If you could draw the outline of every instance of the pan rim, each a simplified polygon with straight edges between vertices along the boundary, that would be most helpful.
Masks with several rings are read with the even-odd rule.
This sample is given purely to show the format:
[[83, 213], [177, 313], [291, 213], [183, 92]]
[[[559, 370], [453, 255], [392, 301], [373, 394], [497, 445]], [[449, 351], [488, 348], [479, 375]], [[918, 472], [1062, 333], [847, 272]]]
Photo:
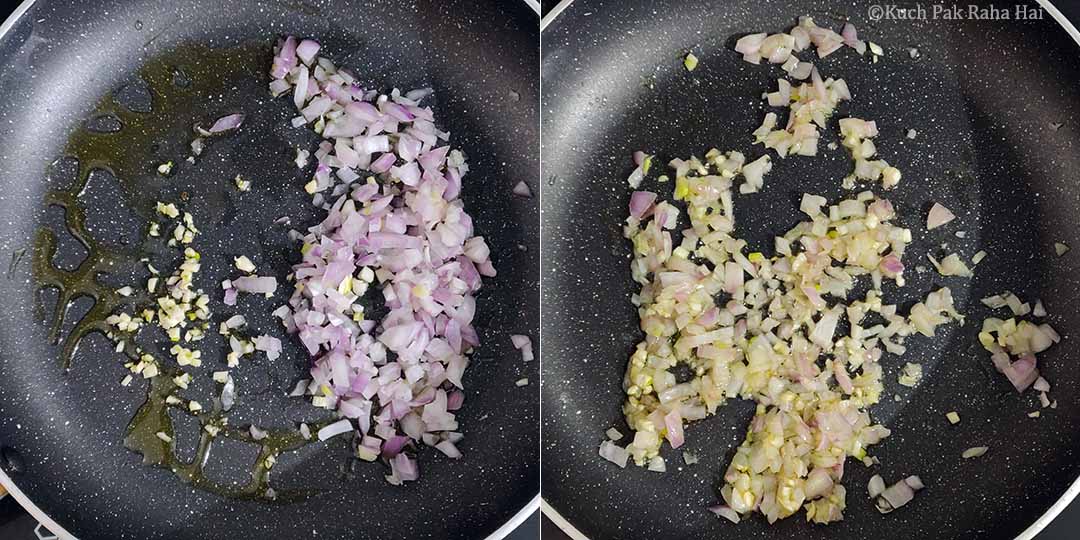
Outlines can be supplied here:
[[[30, 499], [14, 482], [4, 470], [0, 468], [0, 483], [20, 505], [26, 511], [39, 523], [60, 539], [67, 540], [75, 540], [75, 537], [34, 503]], [[18, 20], [22, 18], [36, 0], [24, 0], [0, 26], [0, 40], [7, 35]]]
[[[1080, 477], [1079, 475], [1060, 497], [1042, 514], [1029, 526], [1016, 536], [1014, 540], [1032, 540], [1063, 512], [1080, 494]], [[573, 540], [592, 540], [564, 517], [545, 499], [541, 497], [540, 504], [541, 513], [553, 522], [559, 529]], [[1043, 9], [1060, 25], [1080, 48], [1080, 30], [1049, 0], [1036, 0], [1039, 6]], [[542, 16], [541, 25], [541, 42], [544, 30], [568, 8], [572, 5], [574, 0], [562, 0], [546, 16]], [[4, 32], [0, 31], [0, 37]]]
[[[6, 472], [0, 467], [0, 483], [28, 514], [60, 540], [79, 540], [52, 518], [26, 495]], [[503, 540], [529, 518], [540, 509], [542, 500], [541, 496], [538, 491], [534, 497], [498, 528], [483, 540]], [[37, 0], [23, 0], [9, 16], [0, 25], [0, 39], [4, 38]], [[520, 0], [528, 7], [540, 17], [541, 11], [539, 0]]]
[[[79, 540], [75, 536], [54, 520], [31, 500], [14, 482], [4, 470], [0, 468], [0, 483], [19, 504], [25, 510], [41, 525], [60, 540]], [[539, 509], [547, 504], [543, 502], [539, 493], [508, 520], [483, 540], [502, 540], [515, 530]], [[26, 0], [27, 3], [32, 3], [36, 0]], [[4, 35], [0, 31], [0, 36]]]

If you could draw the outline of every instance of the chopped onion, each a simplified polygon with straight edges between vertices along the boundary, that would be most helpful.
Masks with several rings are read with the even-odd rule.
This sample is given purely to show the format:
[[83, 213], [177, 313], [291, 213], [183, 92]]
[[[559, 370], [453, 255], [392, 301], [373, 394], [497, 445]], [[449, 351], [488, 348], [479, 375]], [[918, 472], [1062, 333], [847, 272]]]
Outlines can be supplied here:
[[708, 508], [711, 512], [732, 522], [733, 523], [738, 524], [740, 520], [739, 514], [731, 508], [725, 505], [716, 505]]
[[404, 453], [397, 453], [390, 461], [392, 473], [388, 479], [391, 484], [399, 484], [406, 481], [416, 481], [419, 477], [419, 473], [416, 461], [410, 458]]
[[905, 483], [914, 490], [920, 490], [925, 488], [924, 484], [919, 476], [912, 475], [904, 479]]
[[803, 489], [807, 499], [812, 499], [820, 497], [830, 491], [833, 486], [833, 481], [829, 473], [825, 468], [817, 467], [812, 470], [807, 477]]
[[666, 429], [666, 437], [673, 448], [678, 448], [683, 444], [684, 440], [682, 422], [682, 417], [679, 411], [675, 410], [664, 416], [664, 425]]
[[957, 254], [953, 253], [948, 255], [940, 262], [935, 259], [931, 254], [927, 255], [931, 262], [942, 276], [950, 276], [971, 277], [973, 274], [970, 269], [966, 266]]
[[970, 459], [982, 456], [987, 452], [989, 448], [985, 446], [980, 446], [978, 447], [972, 447], [967, 449], [963, 451], [962, 456], [965, 459]]
[[742, 168], [742, 172], [746, 182], [740, 186], [740, 193], [744, 194], [757, 192], [762, 189], [764, 181], [763, 176], [772, 170], [772, 163], [769, 155], [764, 155], [754, 161], [746, 164]]
[[311, 381], [307, 379], [302, 379], [296, 383], [293, 390], [289, 394], [290, 397], [296, 397], [305, 395], [311, 383]]
[[254, 346], [255, 350], [261, 351], [265, 352], [269, 360], [274, 360], [279, 357], [282, 349], [281, 341], [275, 337], [264, 334], [254, 338]]
[[437, 443], [435, 447], [448, 457], [455, 459], [462, 457], [462, 454], [453, 443], [448, 440], [444, 440]]
[[530, 198], [532, 197], [532, 193], [528, 185], [524, 181], [520, 181], [513, 187], [513, 194], [523, 197]]
[[[947, 287], [932, 292], [906, 315], [884, 298], [884, 280], [904, 286], [904, 251], [912, 241], [912, 232], [896, 224], [897, 212], [891, 203], [866, 190], [830, 205], [825, 198], [804, 193], [800, 208], [809, 218], [773, 240], [775, 255], [764, 255], [738, 236], [734, 213], [735, 196], [764, 190], [763, 176], [771, 166], [771, 153], [749, 163], [741, 152], [710, 150], [703, 157], [673, 158], [674, 202], [658, 201], [655, 193], [643, 191], [632, 193], [623, 235], [632, 243], [631, 276], [641, 287], [632, 297], [644, 336], [629, 359], [623, 381], [625, 418], [634, 435], [618, 457], [658, 471], [662, 445], [683, 446], [685, 424], [710, 416], [729, 399], [752, 399], [759, 403], [747, 433], [725, 472], [720, 494], [733, 521], [750, 512], [761, 512], [770, 523], [804, 509], [809, 522], [826, 523], [843, 519], [847, 493], [839, 481], [849, 455], [869, 466], [878, 462], [866, 451], [891, 433], [883, 426], [872, 422], [868, 408], [882, 398], [884, 353], [903, 354], [912, 333], [933, 337], [937, 328], [951, 321], [964, 322]], [[801, 62], [793, 54], [814, 45], [822, 58], [845, 45], [880, 57], [882, 47], [860, 41], [854, 26], [846, 25], [841, 34], [815, 25], [809, 16], [788, 33], [743, 35], [735, 47], [748, 63], [774, 62], [793, 78], [809, 78], [797, 88], [782, 78], [774, 90], [763, 95], [771, 106], [787, 106], [787, 120], [770, 111], [754, 134], [755, 142], [782, 155], [815, 155], [822, 130], [839, 103], [852, 97], [845, 81], [824, 77], [810, 62]], [[842, 141], [855, 159], [855, 170], [842, 186], [853, 189], [855, 180], [879, 180], [886, 189], [897, 187], [902, 172], [876, 156], [877, 123], [856, 118], [840, 120]], [[881, 479], [873, 492], [883, 513], [905, 505], [923, 485], [916, 476], [886, 487]], [[645, 154], [639, 151], [628, 183], [637, 190], [647, 171]], [[920, 364], [907, 363], [903, 381], [915, 385], [922, 374]], [[694, 370], [688, 381], [676, 375], [674, 367], [682, 365]], [[614, 444], [606, 440], [600, 455], [612, 454]], [[861, 298], [847, 298], [854, 290], [868, 290]]]
[[602, 458], [615, 464], [622, 468], [625, 468], [630, 454], [624, 448], [620, 447], [609, 440], [606, 440], [601, 444], [599, 454]]
[[235, 384], [232, 377], [228, 376], [226, 381], [223, 386], [220, 396], [223, 411], [229, 411], [235, 403]]
[[222, 117], [215, 121], [215, 122], [209, 130], [209, 133], [216, 134], [238, 128], [242, 123], [245, 117], [245, 115], [237, 113]]
[[[766, 431], [766, 436], [747, 437], [729, 467], [721, 495], [735, 513], [761, 511], [771, 522], [800, 509], [805, 500], [765, 503], [751, 485], [767, 481], [785, 482], [812, 499], [808, 515], [818, 523], [842, 519], [843, 490], [829, 470], [847, 455], [875, 443], [890, 433], [882, 426], [872, 424], [866, 411], [850, 404], [837, 409], [835, 398], [824, 401], [822, 395], [834, 396], [845, 387], [850, 396], [869, 391], [875, 401], [881, 390], [880, 350], [874, 345], [852, 340], [859, 354], [832, 345], [843, 314], [857, 322], [872, 306], [907, 336], [916, 325], [876, 298], [830, 308], [825, 295], [843, 298], [859, 275], [841, 268], [857, 265], [880, 279], [902, 280], [902, 254], [911, 234], [889, 223], [897, 215], [891, 204], [866, 193], [827, 208], [825, 198], [804, 194], [801, 208], [811, 219], [775, 241], [777, 256], [769, 259], [757, 251], [744, 256], [744, 241], [731, 239], [731, 194], [746, 161], [742, 154], [711, 151], [705, 159], [671, 160], [676, 176], [675, 199], [687, 201], [691, 228], [678, 246], [669, 239], [668, 202], [658, 202], [651, 192], [632, 206], [624, 231], [634, 244], [633, 278], [644, 286], [634, 300], [642, 314], [641, 329], [650, 337], [639, 345], [628, 365], [626, 420], [635, 433], [626, 450], [638, 465], [652, 465], [663, 440], [676, 448], [684, 443], [684, 423], [705, 417], [724, 400], [748, 395], [777, 404], [785, 392], [795, 393], [811, 411], [793, 415], [763, 404], [751, 425], [751, 433]], [[931, 294], [913, 313], [927, 331], [958, 316], [947, 288]], [[809, 447], [800, 446], [799, 441], [825, 440], [837, 457], [823, 466], [809, 463]], [[667, 367], [696, 358], [706, 366], [691, 382], [679, 383]], [[756, 446], [761, 440], [778, 440], [782, 450], [766, 452]], [[895, 338], [899, 330], [874, 330], [873, 340]], [[824, 371], [814, 363], [823, 354], [835, 355]], [[782, 448], [806, 448], [801, 455]], [[755, 377], [753, 370], [776, 375]], [[802, 415], [814, 415], [812, 427]], [[873, 462], [864, 452], [858, 458]], [[778, 470], [806, 473], [772, 473]], [[841, 265], [830, 265], [835, 256]]]
[[886, 488], [881, 494], [881, 498], [888, 502], [892, 509], [896, 509], [905, 505], [913, 499], [915, 490], [902, 480]]
[[1049, 392], [1051, 388], [1049, 384], [1043, 377], [1039, 376], [1034, 383], [1033, 387], [1036, 391], [1045, 392]]
[[810, 341], [826, 349], [830, 349], [832, 345], [832, 338], [839, 320], [840, 311], [835, 309], [825, 313], [822, 317], [816, 324], [813, 331], [810, 336]]
[[932, 206], [928, 214], [926, 226], [928, 230], [932, 230], [950, 222], [956, 217], [950, 210], [939, 203], [935, 202]]
[[868, 486], [868, 491], [870, 498], [877, 498], [886, 488], [884, 481], [881, 476], [875, 474], [870, 479]]
[[240, 256], [238, 257], [234, 257], [234, 262], [236, 267], [240, 270], [248, 273], [252, 273], [256, 270], [255, 266], [249, 258], [245, 256]]
[[320, 44], [310, 39], [303, 39], [296, 48], [296, 54], [305, 64], [309, 66], [311, 65], [320, 49]]
[[275, 292], [277, 287], [277, 282], [276, 277], [270, 276], [266, 277], [250, 276], [245, 276], [231, 280], [234, 289], [244, 292], [260, 294], [271, 294]]
[[920, 364], [906, 363], [900, 376], [899, 377], [899, 384], [909, 387], [915, 387], [922, 378], [922, 367]]
[[534, 359], [531, 338], [525, 335], [511, 335], [511, 340], [515, 348], [521, 351], [523, 361], [530, 361]]
[[296, 151], [296, 156], [294, 162], [298, 168], [302, 169], [307, 166], [310, 153], [306, 150], [304, 150], [297, 148]]
[[657, 196], [656, 193], [644, 191], [636, 191], [632, 193], [630, 201], [630, 215], [635, 218], [640, 219], [644, 218], [652, 208]]
[[352, 423], [347, 419], [341, 419], [320, 429], [317, 434], [319, 440], [324, 441], [338, 435], [350, 432], [354, 430]]
[[627, 179], [627, 181], [631, 188], [637, 189], [640, 185], [644, 177], [644, 171], [642, 166], [637, 166], [633, 171]]
[[1029, 355], [1021, 358], [1005, 366], [1002, 371], [1018, 392], [1022, 392], [1032, 385], [1039, 376], [1038, 371], [1035, 366], [1035, 360], [1033, 356]]
[[655, 472], [666, 472], [666, 464], [661, 456], [655, 456], [650, 459], [648, 466], [648, 470]]
[[841, 34], [843, 38], [845, 44], [849, 46], [854, 48], [856, 43], [858, 40], [857, 36], [857, 32], [854, 26], [849, 22], [844, 24]]
[[[826, 118], [831, 115], [835, 107], [842, 100], [851, 99], [845, 81], [831, 79], [823, 80], [815, 68], [808, 64], [809, 68], [808, 73], [812, 79], [811, 85], [804, 83], [794, 92], [786, 81], [780, 82], [778, 92], [768, 95], [770, 103], [775, 105], [788, 104], [785, 95], [798, 97], [789, 104], [790, 113], [787, 127], [782, 129], [777, 126], [777, 114], [772, 112], [767, 113], [762, 125], [753, 132], [756, 143], [775, 150], [779, 156], [797, 155], [810, 156], [816, 155], [819, 137], [818, 127], [823, 126]], [[751, 175], [746, 177], [751, 187], [739, 187], [743, 193], [752, 192], [754, 184], [758, 183], [758, 171], [752, 168]], [[792, 72], [794, 79], [804, 78], [800, 72], [804, 64], [800, 63]], [[766, 173], [768, 168], [763, 163], [759, 165]]]

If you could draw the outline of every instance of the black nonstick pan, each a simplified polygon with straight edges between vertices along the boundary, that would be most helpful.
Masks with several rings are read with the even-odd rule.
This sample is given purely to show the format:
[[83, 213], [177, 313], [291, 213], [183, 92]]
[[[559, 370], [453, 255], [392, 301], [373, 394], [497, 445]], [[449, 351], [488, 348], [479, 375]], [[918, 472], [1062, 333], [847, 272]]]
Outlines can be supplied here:
[[[994, 4], [999, 11], [1036, 13], [1037, 17], [984, 20], [934, 18], [929, 4], [922, 20], [877, 20], [869, 2], [769, 1], [681, 2], [574, 2], [542, 32], [543, 291], [542, 495], [549, 512], [578, 538], [989, 539], [1031, 538], [1078, 493], [1080, 434], [1076, 334], [1080, 329], [1077, 250], [1056, 256], [1054, 242], [1080, 247], [1080, 186], [1077, 182], [1080, 108], [1080, 35], [1048, 4]], [[878, 144], [905, 174], [900, 188], [887, 194], [916, 238], [904, 259], [918, 265], [943, 244], [967, 257], [982, 249], [989, 253], [969, 281], [918, 272], [896, 296], [905, 308], [937, 286], [949, 285], [969, 321], [926, 340], [913, 340], [907, 355], [884, 360], [885, 397], [870, 414], [893, 431], [874, 451], [881, 464], [870, 468], [849, 461], [844, 479], [848, 504], [843, 521], [825, 526], [806, 523], [801, 514], [769, 526], [759, 514], [735, 526], [705, 510], [718, 501], [723, 474], [754, 412], [752, 402], [730, 402], [714, 416], [686, 427], [686, 447], [701, 458], [691, 467], [665, 444], [666, 474], [631, 466], [623, 471], [596, 455], [609, 427], [628, 433], [621, 414], [623, 373], [629, 355], [640, 338], [629, 269], [630, 246], [620, 233], [631, 191], [626, 182], [635, 149], [657, 154], [656, 164], [717, 148], [740, 150], [752, 160], [765, 151], [750, 136], [768, 109], [761, 96], [784, 72], [743, 62], [732, 46], [742, 34], [788, 30], [802, 14], [837, 30], [849, 19], [864, 38], [884, 45], [886, 54], [877, 64], [852, 52], [814, 61], [825, 75], [845, 78], [855, 97], [835, 115], [875, 119], [883, 130]], [[992, 314], [978, 299], [1007, 290], [1046, 303], [1050, 322], [1067, 337], [1041, 362], [1058, 400], [1056, 409], [1041, 409], [1034, 393], [1019, 395], [995, 369], [975, 338], [982, 320]], [[755, 247], [772, 250], [771, 236], [796, 224], [801, 193], [817, 193], [835, 201], [851, 163], [841, 149], [818, 158], [776, 160], [763, 193], [736, 198], [736, 228]], [[887, 515], [878, 514], [865, 489], [872, 474], [895, 480], [916, 473], [928, 485], [911, 504]], [[934, 200], [958, 209], [960, 227], [925, 231], [926, 212]], [[916, 389], [901, 387], [896, 378], [905, 361], [923, 363], [924, 377]], [[960, 453], [974, 445], [991, 448], [981, 459], [964, 460]], [[696, 70], [688, 74], [681, 61], [689, 50], [701, 59]], [[642, 186], [670, 197], [672, 186], [653, 182]], [[963, 421], [951, 427], [943, 416], [957, 410]], [[833, 123], [823, 145], [838, 137]]]
[[[539, 97], [537, 15], [523, 2], [467, 1], [125, 1], [41, 0], [23, 4], [0, 30], [0, 123], [4, 272], [0, 285], [0, 449], [3, 483], [52, 530], [83, 539], [340, 538], [502, 538], [539, 503], [539, 385], [515, 386], [522, 377], [538, 381], [538, 362], [523, 363], [508, 334], [539, 335], [539, 201], [512, 196], [512, 187], [522, 179], [538, 190]], [[420, 480], [398, 487], [386, 483], [387, 467], [351, 459], [350, 441], [341, 437], [282, 453], [270, 476], [276, 499], [244, 491], [259, 446], [230, 439], [215, 443], [203, 471], [212, 482], [188, 484], [166, 469], [141, 464], [141, 456], [125, 447], [126, 430], [148, 395], [142, 379], [123, 387], [124, 360], [101, 333], [90, 332], [75, 343], [68, 339], [83, 316], [97, 317], [94, 297], [108, 308], [107, 290], [146, 279], [140, 257], [161, 255], [147, 251], [146, 227], [156, 200], [183, 201], [204, 230], [200, 250], [205, 262], [200, 286], [211, 292], [213, 309], [225, 312], [216, 284], [228, 275], [231, 257], [243, 252], [282, 280], [296, 256], [285, 227], [274, 222], [287, 215], [293, 228], [308, 227], [321, 219], [301, 188], [312, 172], [293, 165], [295, 147], [315, 149], [315, 136], [288, 124], [295, 111], [288, 98], [272, 99], [267, 88], [272, 45], [284, 34], [313, 37], [323, 43], [322, 54], [351, 69], [368, 88], [434, 88], [430, 101], [437, 120], [471, 161], [462, 196], [477, 229], [490, 243], [498, 277], [486, 281], [478, 300], [476, 324], [482, 342], [465, 377], [466, 399], [460, 417], [463, 459], [451, 460], [436, 451], [419, 452]], [[251, 298], [247, 323], [284, 338], [285, 352], [277, 361], [259, 360], [235, 369], [237, 399], [230, 425], [295, 429], [300, 422], [318, 422], [329, 414], [287, 394], [307, 370], [308, 359], [295, 337], [287, 336], [268, 312], [285, 301], [289, 287], [280, 287], [274, 299]], [[194, 124], [238, 111], [248, 116], [238, 132], [216, 140], [194, 165], [183, 162]], [[177, 459], [191, 459], [198, 425], [176, 417]], [[214, 390], [208, 374], [222, 358], [205, 352], [211, 358], [193, 386], [209, 407]], [[231, 182], [237, 173], [252, 181], [252, 190], [241, 197]], [[178, 164], [169, 178], [156, 174], [157, 165], [171, 159]], [[42, 288], [42, 276], [50, 276], [55, 286]], [[60, 314], [57, 337], [50, 330]]]

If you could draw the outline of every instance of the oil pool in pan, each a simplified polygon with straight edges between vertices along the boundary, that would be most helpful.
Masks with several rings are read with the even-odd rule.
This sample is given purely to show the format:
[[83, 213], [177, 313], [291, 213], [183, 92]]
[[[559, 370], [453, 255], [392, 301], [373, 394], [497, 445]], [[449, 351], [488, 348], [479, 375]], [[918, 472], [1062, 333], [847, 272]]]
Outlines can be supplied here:
[[[106, 319], [124, 300], [114, 289], [101, 281], [100, 276], [137, 263], [143, 250], [133, 247], [112, 247], [96, 239], [86, 225], [86, 209], [79, 200], [94, 170], [107, 170], [119, 181], [125, 200], [134, 212], [149, 221], [159, 194], [151, 185], [156, 142], [177, 132], [178, 124], [187, 130], [194, 119], [206, 116], [203, 107], [208, 95], [225, 90], [231, 75], [263, 78], [262, 70], [269, 64], [270, 52], [265, 46], [249, 45], [217, 50], [201, 45], [185, 45], [149, 60], [139, 71], [139, 77], [145, 84], [150, 103], [133, 106], [115, 93], [102, 98], [91, 115], [91, 121], [75, 130], [68, 141], [64, 157], [76, 161], [78, 170], [71, 186], [46, 192], [45, 204], [63, 208], [65, 229], [88, 251], [86, 258], [71, 272], [57, 267], [54, 261], [58, 248], [56, 231], [45, 225], [38, 230], [33, 247], [33, 274], [39, 294], [50, 287], [58, 292], [52, 315], [51, 338], [62, 347], [60, 368], [68, 370], [80, 341], [91, 332], [107, 333]], [[124, 446], [143, 455], [144, 463], [165, 468], [196, 488], [230, 498], [288, 502], [314, 494], [315, 490], [272, 490], [269, 484], [270, 459], [319, 439], [305, 439], [296, 429], [266, 429], [268, 436], [256, 441], [248, 429], [227, 425], [219, 399], [210, 413], [196, 415], [183, 406], [167, 404], [166, 399], [178, 388], [172, 379], [181, 372], [175, 366], [161, 365], [162, 375], [149, 381], [146, 401], [140, 406], [127, 428]], [[258, 454], [250, 468], [250, 480], [241, 485], [227, 484], [208, 478], [203, 471], [214, 438], [201, 427], [215, 424], [221, 437], [257, 446]], [[162, 440], [156, 433], [176, 437], [169, 409], [196, 417], [200, 425], [198, 446], [193, 460], [180, 459], [175, 442]], [[82, 297], [93, 299], [93, 307], [62, 337], [60, 333], [73, 302]], [[131, 348], [123, 353], [135, 360], [137, 355]], [[326, 420], [312, 425], [313, 431], [330, 422]], [[190, 198], [186, 192], [179, 195], [182, 200]]]

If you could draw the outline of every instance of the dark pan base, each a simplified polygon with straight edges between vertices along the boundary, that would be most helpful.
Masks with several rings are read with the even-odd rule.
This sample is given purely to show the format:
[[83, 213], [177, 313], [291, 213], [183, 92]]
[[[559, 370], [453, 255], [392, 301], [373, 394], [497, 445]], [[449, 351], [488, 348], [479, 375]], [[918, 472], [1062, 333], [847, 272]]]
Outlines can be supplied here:
[[[538, 388], [513, 385], [522, 376], [538, 381], [538, 362], [523, 364], [506, 335], [538, 332], [539, 243], [537, 201], [511, 197], [512, 185], [524, 179], [538, 191], [538, 61], [536, 16], [519, 2], [274, 2], [38, 1], [0, 41], [0, 177], [1, 251], [5, 259], [31, 244], [36, 228], [57, 219], [41, 205], [46, 187], [63, 180], [61, 169], [47, 182], [46, 167], [61, 155], [66, 139], [100, 98], [121, 85], [144, 61], [188, 42], [221, 47], [264, 46], [267, 63], [272, 42], [283, 33], [314, 36], [325, 44], [323, 54], [355, 70], [368, 85], [383, 89], [433, 86], [435, 115], [471, 160], [463, 197], [480, 233], [488, 239], [500, 276], [485, 283], [478, 310], [478, 328], [483, 344], [466, 376], [467, 400], [461, 416], [464, 458], [455, 462], [430, 449], [420, 453], [421, 480], [401, 488], [385, 483], [383, 465], [347, 466], [347, 441], [335, 440], [281, 456], [272, 476], [277, 487], [320, 488], [321, 494], [294, 504], [269, 504], [231, 500], [190, 488], [166, 471], [141, 465], [139, 456], [123, 447], [124, 428], [145, 395], [141, 380], [127, 389], [118, 385], [126, 370], [103, 336], [89, 337], [80, 347], [70, 372], [63, 374], [38, 310], [27, 256], [0, 280], [0, 436], [5, 470], [39, 508], [81, 539], [342, 538], [484, 538], [506, 522], [538, 493]], [[271, 265], [280, 279], [287, 270], [286, 230], [270, 223], [280, 215], [291, 215], [295, 226], [308, 226], [317, 219], [299, 190], [304, 181], [291, 163], [291, 146], [305, 141], [306, 130], [288, 127], [292, 106], [287, 99], [271, 101], [262, 81], [229, 81], [220, 97], [207, 98], [206, 116], [241, 109], [250, 121], [236, 136], [216, 141], [207, 158], [175, 181], [190, 183], [193, 210], [207, 234], [201, 248], [209, 258], [244, 252]], [[302, 351], [288, 340], [286, 355], [276, 363], [263, 361], [238, 369], [240, 400], [232, 423], [286, 426], [320, 416], [313, 408], [283, 397], [304, 371]], [[97, 175], [85, 197], [91, 227], [112, 233], [144, 228], [104, 175]], [[224, 481], [243, 481], [254, 447], [224, 442], [212, 451], [207, 472]], [[284, 336], [267, 314], [285, 299], [281, 286], [274, 302], [252, 299], [251, 312], [267, 312], [258, 327]], [[220, 187], [239, 171], [254, 182], [256, 197], [232, 199], [237, 193]], [[212, 292], [226, 271], [223, 264], [200, 285]], [[181, 131], [161, 144], [183, 146], [191, 139]], [[178, 119], [178, 127], [197, 119]], [[151, 182], [146, 189], [167, 189]]]
[[[1080, 418], [1078, 354], [1072, 344], [1080, 327], [1077, 250], [1057, 258], [1054, 241], [1080, 248], [1078, 169], [1080, 57], [1076, 43], [1047, 14], [1042, 21], [893, 21], [869, 24], [865, 2], [625, 2], [576, 3], [543, 32], [542, 76], [544, 281], [543, 498], [576, 528], [593, 540], [621, 538], [902, 539], [1012, 539], [1053, 504], [1077, 477]], [[769, 527], [759, 515], [736, 526], [709, 514], [704, 507], [716, 503], [723, 473], [754, 412], [750, 402], [732, 402], [717, 415], [688, 427], [686, 448], [702, 458], [698, 465], [684, 466], [680, 451], [663, 450], [670, 472], [660, 475], [635, 466], [620, 470], [596, 456], [607, 427], [628, 432], [620, 412], [625, 361], [641, 336], [630, 296], [629, 245], [620, 235], [630, 193], [624, 179], [632, 169], [630, 153], [641, 148], [660, 156], [659, 163], [716, 148], [741, 150], [752, 160], [765, 151], [751, 140], [768, 107], [759, 96], [783, 73], [777, 66], [750, 66], [731, 50], [737, 37], [752, 32], [785, 30], [805, 13], [838, 30], [848, 15], [862, 37], [886, 46], [886, 57], [876, 64], [846, 48], [817, 63], [824, 76], [845, 78], [855, 98], [841, 105], [822, 141], [819, 158], [778, 158], [761, 194], [736, 197], [737, 228], [756, 248], [772, 253], [772, 236], [794, 226], [802, 192], [840, 197], [840, 180], [852, 167], [844, 148], [830, 152], [824, 145], [838, 138], [835, 119], [850, 116], [878, 120], [878, 152], [905, 174], [898, 190], [888, 194], [915, 238], [904, 264], [928, 266], [928, 273], [911, 272], [907, 287], [885, 291], [905, 309], [935, 287], [949, 286], [969, 317], [967, 325], [942, 328], [935, 339], [911, 338], [904, 358], [886, 355], [883, 399], [870, 413], [894, 434], [872, 450], [882, 465], [868, 469], [850, 461], [845, 474], [848, 506], [844, 521], [824, 527], [805, 524], [802, 513]], [[1039, 362], [1059, 404], [1035, 420], [1025, 415], [1040, 407], [1034, 392], [1018, 396], [994, 369], [975, 338], [982, 320], [992, 314], [977, 299], [1006, 290], [1046, 303], [1050, 322], [1067, 337]], [[881, 517], [866, 494], [866, 482], [876, 472], [890, 481], [918, 473], [929, 487], [901, 510]], [[982, 248], [989, 252], [971, 280], [936, 276], [925, 255], [958, 252], [966, 259]], [[928, 233], [924, 221], [932, 201], [941, 201], [959, 215], [957, 222]], [[897, 374], [906, 361], [923, 363], [925, 376], [916, 390], [897, 385]], [[964, 448], [987, 445], [990, 453], [977, 460], [962, 460]], [[691, 49], [702, 63], [689, 75], [680, 60]], [[950, 427], [943, 414], [956, 410], [964, 420]], [[669, 196], [672, 185], [644, 184]], [[916, 61], [906, 53], [910, 46], [922, 52]], [[909, 127], [919, 131], [914, 141], [904, 138]]]

